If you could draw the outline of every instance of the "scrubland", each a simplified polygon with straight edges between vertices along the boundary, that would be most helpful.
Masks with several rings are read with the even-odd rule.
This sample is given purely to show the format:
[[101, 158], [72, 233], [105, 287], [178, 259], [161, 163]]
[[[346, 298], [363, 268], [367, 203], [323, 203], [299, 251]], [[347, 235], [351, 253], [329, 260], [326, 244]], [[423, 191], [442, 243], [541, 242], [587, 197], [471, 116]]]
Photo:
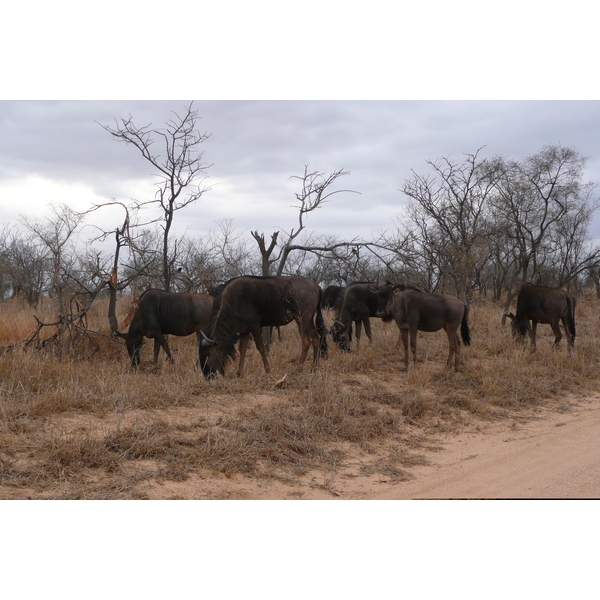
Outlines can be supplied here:
[[[528, 419], [541, 405], [568, 411], [569, 401], [598, 388], [600, 302], [591, 296], [578, 298], [576, 351], [569, 355], [564, 338], [558, 350], [552, 350], [553, 337], [549, 325], [538, 326], [538, 352], [531, 353], [528, 345], [514, 342], [508, 325], [501, 326], [502, 306], [482, 298], [471, 305], [469, 316], [473, 345], [462, 349], [462, 371], [446, 371], [447, 339], [444, 332], [418, 334], [418, 366], [404, 373], [396, 326], [373, 319], [373, 344], [363, 335], [361, 347], [345, 355], [329, 341], [329, 356], [314, 373], [309, 372], [310, 358], [300, 373], [294, 361], [301, 351], [295, 324], [282, 328], [282, 339], [273, 338], [270, 355], [272, 374], [265, 375], [257, 350], [250, 348], [243, 378], [237, 378], [231, 365], [225, 376], [206, 381], [196, 367], [197, 351], [195, 336], [169, 339], [176, 363], [166, 363], [162, 351], [158, 366], [152, 364], [152, 341], [143, 346], [141, 368], [132, 373], [123, 343], [110, 340], [105, 305], [99, 300], [88, 315], [88, 332], [78, 331], [41, 349], [23, 343], [37, 328], [33, 315], [52, 321], [51, 305], [34, 310], [14, 299], [0, 303], [0, 499], [319, 498], [360, 498], [369, 487], [397, 484], [412, 477], [410, 467], [427, 462], [427, 453], [436, 450], [440, 434], [459, 435], [493, 419]], [[123, 318], [129, 307], [127, 297], [121, 301], [119, 319]]]

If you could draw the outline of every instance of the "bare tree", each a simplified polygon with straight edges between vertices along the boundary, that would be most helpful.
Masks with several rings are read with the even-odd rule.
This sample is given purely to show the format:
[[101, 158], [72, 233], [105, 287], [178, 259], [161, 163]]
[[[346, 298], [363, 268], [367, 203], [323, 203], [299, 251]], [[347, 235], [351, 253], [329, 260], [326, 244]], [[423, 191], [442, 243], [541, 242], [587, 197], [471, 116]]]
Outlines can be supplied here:
[[255, 261], [244, 237], [242, 232], [235, 232], [231, 218], [218, 222], [219, 231], [211, 231], [207, 237], [206, 247], [209, 253], [214, 270], [220, 274], [221, 279], [229, 279], [246, 274], [252, 274], [256, 272]]
[[0, 270], [3, 281], [3, 292], [13, 296], [22, 295], [30, 306], [36, 306], [47, 285], [48, 263], [47, 251], [38, 243], [36, 243], [31, 233], [28, 234], [14, 226], [6, 225], [0, 235]]
[[380, 269], [382, 263], [385, 267], [384, 278], [394, 281], [408, 282], [428, 291], [435, 291], [440, 277], [435, 254], [429, 255], [431, 251], [431, 245], [423, 244], [415, 230], [414, 224], [408, 224], [397, 215], [396, 220], [396, 230], [382, 233], [378, 238], [364, 246], [377, 259], [379, 266], [376, 274], [381, 275]]
[[588, 229], [593, 215], [597, 207], [587, 203], [582, 203], [571, 211], [558, 223], [549, 236], [548, 251], [549, 260], [548, 268], [552, 275], [553, 283], [562, 287], [573, 287], [574, 291], [577, 286], [577, 279], [585, 272], [600, 266], [600, 248], [588, 238]]
[[265, 237], [263, 233], [259, 233], [258, 230], [251, 232], [252, 237], [255, 239], [258, 245], [261, 257], [261, 271], [263, 276], [267, 276], [271, 274], [271, 266], [278, 261], [280, 254], [274, 258], [271, 258], [275, 249], [277, 248], [277, 242], [279, 231], [273, 233], [269, 244], [267, 245], [265, 241]]
[[[115, 127], [101, 126], [118, 141], [134, 146], [157, 172], [155, 173], [157, 190], [153, 200], [137, 202], [139, 207], [150, 205], [158, 206], [161, 212], [162, 244], [162, 277], [165, 290], [170, 291], [174, 267], [177, 260], [177, 251], [171, 251], [170, 238], [175, 212], [197, 201], [210, 188], [203, 186], [209, 165], [203, 162], [203, 153], [199, 148], [210, 136], [206, 133], [199, 133], [196, 128], [198, 117], [197, 111], [192, 109], [193, 102], [189, 104], [182, 115], [173, 112], [174, 117], [167, 122], [164, 129], [153, 128], [151, 124], [140, 127], [134, 124], [132, 117], [115, 122]], [[155, 145], [160, 145], [159, 149], [155, 151]]]
[[305, 165], [304, 175], [300, 176], [292, 176], [291, 179], [298, 179], [301, 183], [301, 189], [296, 195], [298, 214], [298, 220], [297, 227], [291, 229], [289, 233], [285, 233], [283, 242], [278, 232], [273, 233], [267, 246], [264, 234], [257, 231], [251, 232], [259, 247], [263, 275], [269, 275], [274, 267], [277, 275], [282, 275], [286, 268], [289, 256], [294, 251], [314, 252], [318, 253], [333, 252], [338, 248], [356, 244], [356, 242], [340, 242], [324, 245], [300, 244], [294, 243], [305, 229], [305, 219], [307, 215], [322, 206], [332, 196], [342, 192], [359, 193], [351, 190], [331, 190], [331, 186], [341, 177], [350, 174], [342, 169], [336, 170], [327, 176], [323, 173], [317, 171], [309, 172], [308, 165]]
[[515, 267], [507, 284], [506, 310], [520, 284], [528, 281], [543, 281], [548, 284], [563, 285], [598, 261], [598, 249], [585, 244], [588, 225], [598, 206], [592, 195], [596, 187], [594, 183], [582, 183], [586, 159], [573, 149], [551, 144], [520, 162], [497, 159], [501, 175], [495, 182], [496, 192], [493, 197], [493, 207], [494, 219], [509, 242]]
[[[527, 157], [523, 162], [503, 161], [502, 175], [496, 182], [497, 193], [494, 199], [494, 214], [497, 221], [503, 222], [505, 235], [511, 239], [516, 252], [518, 265], [515, 276], [521, 283], [537, 278], [545, 257], [546, 246], [553, 231], [564, 226], [565, 220], [589, 205], [594, 185], [581, 183], [586, 160], [573, 149], [559, 146], [546, 146], [539, 153]], [[586, 220], [572, 218], [572, 225], [586, 225], [592, 213], [587, 213]]]
[[45, 250], [50, 262], [50, 292], [57, 299], [59, 312], [63, 312], [66, 308], [64, 295], [65, 283], [64, 275], [69, 268], [69, 264], [73, 259], [73, 254], [70, 246], [71, 238], [83, 219], [82, 215], [75, 212], [66, 205], [50, 205], [51, 214], [45, 217], [34, 219], [20, 217], [21, 224], [32, 233]]
[[474, 289], [478, 274], [484, 267], [489, 258], [489, 236], [490, 232], [489, 199], [494, 190], [496, 171], [488, 162], [479, 158], [480, 149], [473, 154], [467, 154], [463, 163], [459, 164], [445, 157], [434, 162], [426, 161], [433, 171], [433, 176], [419, 175], [413, 171], [413, 178], [404, 182], [403, 193], [414, 201], [407, 210], [414, 226], [413, 231], [420, 247], [428, 256], [429, 262], [437, 267], [439, 277], [448, 279], [458, 297], [468, 299]]
[[[108, 319], [111, 331], [115, 332], [119, 329], [116, 316], [117, 293], [127, 288], [135, 281], [141, 281], [151, 268], [151, 264], [156, 264], [155, 239], [148, 230], [141, 229], [142, 224], [136, 222], [136, 214], [139, 208], [135, 204], [131, 207], [122, 202], [114, 201], [94, 205], [83, 214], [88, 215], [101, 209], [118, 206], [124, 208], [123, 224], [111, 230], [106, 230], [95, 224], [89, 225], [98, 232], [90, 241], [90, 245], [96, 242], [104, 242], [109, 238], [114, 236], [115, 243], [113, 255], [108, 259], [104, 259], [102, 254], [97, 254], [93, 271], [93, 276], [109, 288], [109, 296]], [[148, 252], [143, 243], [150, 236], [152, 248]], [[122, 260], [122, 249], [127, 249], [129, 253], [126, 261]], [[157, 279], [157, 274], [155, 268], [152, 279]]]

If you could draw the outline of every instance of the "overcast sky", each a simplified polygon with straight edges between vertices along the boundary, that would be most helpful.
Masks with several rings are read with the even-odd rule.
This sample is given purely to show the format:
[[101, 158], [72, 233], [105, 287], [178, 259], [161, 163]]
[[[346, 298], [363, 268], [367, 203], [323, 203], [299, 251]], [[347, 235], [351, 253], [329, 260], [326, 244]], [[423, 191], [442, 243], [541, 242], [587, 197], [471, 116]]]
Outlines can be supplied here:
[[[600, 101], [277, 101], [195, 101], [193, 105], [199, 116], [199, 128], [211, 135], [203, 144], [204, 161], [209, 164], [206, 183], [213, 187], [200, 200], [177, 215], [178, 230], [196, 235], [218, 227], [217, 223], [231, 218], [239, 230], [257, 229], [268, 235], [279, 228], [287, 231], [296, 225], [295, 192], [299, 191], [299, 182], [290, 177], [303, 174], [304, 167], [327, 174], [342, 168], [350, 173], [338, 180], [334, 189], [347, 189], [358, 193], [341, 192], [306, 219], [307, 231], [330, 234], [346, 240], [357, 236], [367, 240], [392, 227], [406, 200], [400, 189], [412, 172], [429, 173], [426, 161], [447, 157], [459, 162], [482, 147], [481, 157], [500, 154], [517, 160], [539, 151], [544, 145], [555, 144], [572, 147], [588, 158], [587, 178], [600, 183]], [[66, 203], [80, 211], [98, 202], [152, 199], [154, 192], [152, 169], [135, 148], [118, 143], [100, 126], [131, 115], [135, 124], [162, 128], [175, 112], [183, 113], [190, 100], [160, 101], [0, 101], [0, 214], [3, 223], [16, 221], [19, 215], [38, 217], [49, 203]], [[103, 212], [92, 217], [111, 230], [119, 224], [122, 216]]]

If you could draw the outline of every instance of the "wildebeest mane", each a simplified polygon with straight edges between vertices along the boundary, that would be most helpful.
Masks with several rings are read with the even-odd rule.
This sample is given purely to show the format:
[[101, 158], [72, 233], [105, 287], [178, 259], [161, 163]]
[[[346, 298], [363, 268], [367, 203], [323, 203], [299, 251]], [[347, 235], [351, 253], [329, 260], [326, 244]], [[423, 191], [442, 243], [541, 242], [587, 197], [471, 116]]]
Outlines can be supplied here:
[[427, 293], [423, 290], [413, 285], [405, 285], [404, 288], [406, 290], [411, 290], [420, 293]]

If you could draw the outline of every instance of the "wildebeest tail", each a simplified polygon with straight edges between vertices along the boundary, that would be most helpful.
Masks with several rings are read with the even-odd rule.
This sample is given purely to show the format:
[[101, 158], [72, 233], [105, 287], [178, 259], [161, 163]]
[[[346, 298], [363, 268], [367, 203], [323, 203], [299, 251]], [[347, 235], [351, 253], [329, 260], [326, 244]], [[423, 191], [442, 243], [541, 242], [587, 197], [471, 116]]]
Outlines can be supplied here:
[[468, 305], [465, 304], [465, 308], [461, 324], [461, 335], [464, 345], [466, 346], [470, 345], [471, 340], [470, 331], [467, 320], [468, 312]]
[[568, 316], [568, 323], [571, 333], [571, 346], [575, 345], [574, 344], [576, 333], [575, 319], [575, 315], [576, 299], [569, 296], [567, 296]]
[[320, 354], [322, 357], [326, 357], [328, 353], [327, 340], [327, 330], [324, 321], [321, 308], [322, 295], [322, 291], [319, 287], [319, 301], [317, 305], [316, 317], [315, 321], [317, 331], [320, 337]]

